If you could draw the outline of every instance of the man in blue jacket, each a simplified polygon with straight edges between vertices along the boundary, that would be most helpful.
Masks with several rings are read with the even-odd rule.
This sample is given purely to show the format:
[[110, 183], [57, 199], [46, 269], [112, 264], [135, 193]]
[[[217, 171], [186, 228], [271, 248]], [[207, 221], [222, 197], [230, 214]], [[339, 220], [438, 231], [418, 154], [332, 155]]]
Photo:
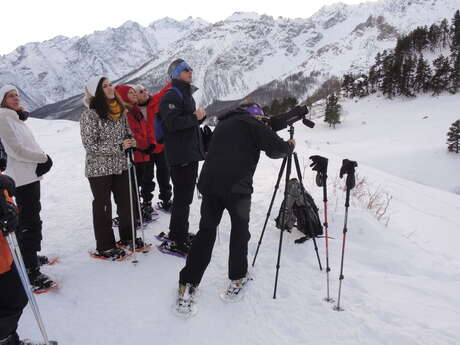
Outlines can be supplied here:
[[183, 59], [177, 59], [171, 63], [168, 69], [168, 74], [172, 82], [172, 86], [161, 99], [159, 113], [163, 125], [165, 150], [170, 169], [174, 195], [168, 237], [160, 246], [161, 251], [181, 256], [186, 256], [190, 246], [190, 240], [188, 232], [189, 225], [188, 221], [190, 208], [192, 202], [198, 171], [198, 162], [204, 159], [204, 149], [199, 126], [205, 116], [205, 110], [196, 108], [195, 101], [192, 95], [196, 88], [192, 86], [193, 76], [193, 70]]

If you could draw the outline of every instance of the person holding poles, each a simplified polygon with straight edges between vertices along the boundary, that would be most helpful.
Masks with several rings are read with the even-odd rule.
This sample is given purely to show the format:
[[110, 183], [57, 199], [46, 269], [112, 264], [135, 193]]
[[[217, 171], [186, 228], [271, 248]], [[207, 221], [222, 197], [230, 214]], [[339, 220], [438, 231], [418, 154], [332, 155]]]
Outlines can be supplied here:
[[[112, 228], [112, 213], [111, 194], [113, 194], [119, 215], [119, 231], [121, 243], [133, 247], [133, 238], [135, 234], [130, 201], [130, 188], [128, 174], [128, 163], [125, 151], [136, 146], [136, 141], [131, 138], [131, 132], [127, 123], [124, 106], [108, 78], [101, 76], [90, 79], [86, 86], [84, 104], [88, 107], [82, 114], [80, 120], [81, 139], [86, 152], [86, 163], [85, 174], [88, 179], [94, 199], [93, 204], [93, 223], [96, 242], [96, 251], [90, 254], [95, 258], [116, 261], [124, 260], [127, 256], [127, 251], [117, 246]], [[135, 248], [142, 247], [141, 239], [136, 239]], [[132, 229], [134, 233], [132, 237]]]
[[[15, 183], [8, 175], [0, 175], [0, 292], [0, 345], [57, 345], [57, 342], [49, 341], [38, 308], [35, 298], [30, 289], [30, 284], [21, 253], [18, 247], [15, 233], [19, 224], [17, 207], [12, 203], [12, 198], [15, 193]], [[23, 311], [27, 303], [29, 297], [31, 306], [46, 343], [37, 343], [26, 340], [20, 340], [17, 333], [18, 323]]]

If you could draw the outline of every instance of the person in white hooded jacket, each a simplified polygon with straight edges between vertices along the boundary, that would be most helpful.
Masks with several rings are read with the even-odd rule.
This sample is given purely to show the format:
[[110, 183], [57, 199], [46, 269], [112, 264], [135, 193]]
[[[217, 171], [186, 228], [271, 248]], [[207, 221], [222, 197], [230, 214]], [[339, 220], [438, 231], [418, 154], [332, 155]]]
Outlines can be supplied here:
[[52, 160], [40, 147], [25, 121], [29, 115], [20, 104], [20, 96], [17, 88], [12, 85], [6, 85], [0, 88], [0, 136], [6, 153], [8, 157], [8, 162], [5, 173], [13, 178], [17, 186], [16, 199], [19, 210], [19, 224], [17, 232], [19, 243], [23, 257], [34, 292], [44, 292], [56, 285], [48, 276], [41, 273], [37, 253], [41, 250], [42, 230], [42, 222], [40, 216], [41, 205], [40, 200], [40, 181], [43, 175], [49, 171], [52, 165]]

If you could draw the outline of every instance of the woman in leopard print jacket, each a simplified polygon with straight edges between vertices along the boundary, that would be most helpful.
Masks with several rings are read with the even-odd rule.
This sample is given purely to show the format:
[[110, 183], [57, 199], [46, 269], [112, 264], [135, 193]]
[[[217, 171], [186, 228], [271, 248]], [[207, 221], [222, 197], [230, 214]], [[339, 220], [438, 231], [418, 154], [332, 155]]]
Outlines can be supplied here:
[[[91, 256], [108, 260], [123, 260], [127, 254], [125, 250], [119, 247], [127, 247], [132, 246], [130, 199], [127, 159], [124, 150], [137, 146], [135, 140], [131, 139], [131, 133], [126, 120], [124, 105], [116, 93], [110, 81], [104, 77], [96, 77], [89, 81], [86, 87], [84, 102], [88, 109], [83, 112], [80, 119], [81, 135], [83, 145], [86, 151], [86, 165], [85, 174], [89, 181], [93, 197], [93, 223], [96, 240], [96, 250]], [[120, 241], [116, 243], [112, 227], [112, 211], [111, 196], [112, 192], [116, 203], [120, 221], [119, 226]], [[136, 240], [136, 247], [143, 245]]]

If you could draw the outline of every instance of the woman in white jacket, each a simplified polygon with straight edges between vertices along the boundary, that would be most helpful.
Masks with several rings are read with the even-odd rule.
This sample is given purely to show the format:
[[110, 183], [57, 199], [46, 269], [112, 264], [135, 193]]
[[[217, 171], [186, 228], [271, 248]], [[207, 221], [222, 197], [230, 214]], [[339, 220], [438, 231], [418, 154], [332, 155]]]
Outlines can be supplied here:
[[39, 146], [30, 130], [24, 121], [28, 118], [28, 114], [20, 104], [19, 92], [14, 85], [5, 85], [0, 90], [0, 137], [8, 157], [8, 161], [5, 173], [14, 179], [17, 187], [16, 194], [16, 200], [19, 210], [19, 226], [17, 232], [18, 240], [31, 283], [35, 292], [43, 292], [55, 286], [54, 282], [48, 277], [40, 272], [37, 252], [41, 251], [42, 229], [42, 222], [40, 218], [40, 182], [42, 175], [49, 171], [52, 165], [52, 160]]

